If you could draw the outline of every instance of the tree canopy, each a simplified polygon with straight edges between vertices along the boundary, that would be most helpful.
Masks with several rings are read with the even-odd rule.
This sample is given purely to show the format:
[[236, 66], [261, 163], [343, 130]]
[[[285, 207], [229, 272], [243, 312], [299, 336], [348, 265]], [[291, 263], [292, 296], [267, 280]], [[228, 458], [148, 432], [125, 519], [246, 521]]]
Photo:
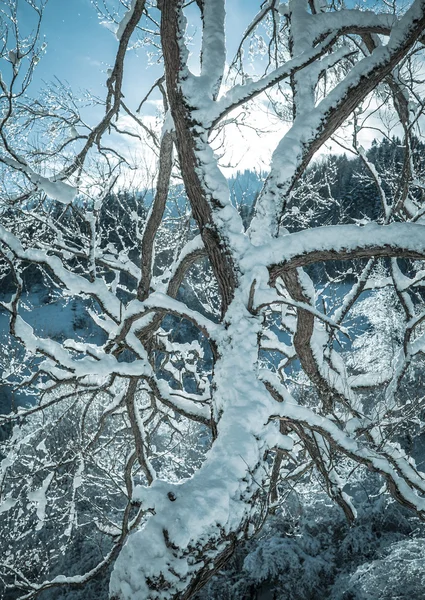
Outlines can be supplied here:
[[[379, 475], [392, 498], [421, 518], [425, 515], [425, 479], [401, 433], [411, 423], [422, 425], [422, 385], [406, 394], [405, 384], [421, 371], [425, 345], [423, 293], [425, 246], [422, 157], [424, 0], [359, 7], [336, 0], [266, 0], [249, 23], [232, 58], [226, 51], [226, 4], [224, 0], [99, 2], [97, 8], [116, 35], [116, 56], [107, 76], [105, 100], [94, 99], [103, 114], [94, 125], [85, 118], [85, 104], [64, 85], [52, 82], [34, 99], [30, 81], [45, 49], [38, 36], [45, 0], [26, 0], [34, 22], [27, 38], [20, 32], [17, 1], [7, 0], [1, 10], [0, 87], [0, 244], [1, 310], [8, 315], [13, 348], [2, 378], [30, 395], [30, 403], [14, 407], [0, 418], [7, 431], [2, 447], [0, 517], [19, 543], [0, 560], [4, 585], [21, 590], [20, 598], [31, 599], [47, 590], [83, 585], [110, 568], [110, 600], [191, 598], [231, 556], [239, 542], [260, 530], [268, 514], [285, 501], [284, 486], [313, 471], [350, 523], [358, 513], [347, 486], [349, 472], [357, 466]], [[232, 127], [248, 127], [255, 102], [268, 107], [282, 133], [250, 215], [238, 209], [220, 163], [220, 151]], [[61, 306], [71, 302], [79, 317], [60, 339], [35, 322], [24, 281], [28, 270], [38, 274], [41, 288]], [[385, 291], [380, 305], [396, 316], [385, 358], [369, 361], [367, 336], [349, 324], [367, 311], [366, 300], [378, 288]], [[137, 106], [129, 106], [123, 94], [127, 54], [136, 43], [160, 62], [163, 72]], [[59, 556], [84, 529], [95, 523], [100, 558], [92, 569], [67, 572]], [[331, 141], [356, 157], [356, 186], [362, 191], [353, 211], [353, 175], [324, 161], [308, 168], [324, 145]], [[135, 159], [153, 188], [136, 184], [134, 167], [120, 140], [127, 137], [149, 151], [150, 160]], [[156, 125], [143, 114], [150, 97], [161, 99]], [[359, 140], [369, 128], [385, 139], [365, 151]], [[44, 568], [28, 565], [28, 548], [39, 556]], [[347, 177], [336, 198], [334, 176]], [[199, 27], [201, 40], [190, 39], [191, 26]]]

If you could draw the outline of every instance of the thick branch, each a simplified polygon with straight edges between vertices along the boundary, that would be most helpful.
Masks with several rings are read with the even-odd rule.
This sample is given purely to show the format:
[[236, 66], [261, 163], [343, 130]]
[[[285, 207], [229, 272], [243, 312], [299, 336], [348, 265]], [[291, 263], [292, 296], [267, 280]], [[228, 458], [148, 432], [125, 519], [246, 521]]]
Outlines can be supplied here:
[[143, 234], [141, 248], [141, 277], [137, 292], [137, 296], [140, 301], [144, 301], [148, 297], [152, 274], [153, 265], [154, 243], [157, 232], [162, 220], [168, 196], [171, 174], [173, 162], [172, 158], [173, 150], [173, 135], [171, 131], [166, 131], [161, 139], [159, 162], [159, 169], [156, 187], [156, 193], [147, 220]]
[[179, 20], [181, 5], [180, 0], [171, 0], [163, 4], [161, 23], [161, 30], [167, 87], [171, 111], [175, 126], [179, 159], [186, 191], [191, 205], [193, 214], [198, 226], [215, 276], [217, 280], [222, 301], [222, 312], [224, 313], [232, 300], [236, 284], [235, 267], [231, 256], [224, 246], [222, 237], [214, 221], [211, 207], [207, 199], [205, 190], [199, 175], [199, 160], [196, 154], [197, 135], [192, 129], [192, 119], [189, 107], [186, 105], [181, 88], [180, 74], [185, 67], [185, 62], [181, 54], [182, 32]]
[[381, 257], [408, 258], [421, 261], [425, 256], [425, 226], [414, 223], [393, 223], [387, 226], [372, 224], [361, 227], [354, 225], [326, 226], [283, 236], [270, 244], [270, 257], [275, 257], [280, 249], [285, 258], [280, 262], [269, 263], [270, 280], [274, 281], [285, 272], [316, 263], [332, 260], [351, 260], [363, 258]]

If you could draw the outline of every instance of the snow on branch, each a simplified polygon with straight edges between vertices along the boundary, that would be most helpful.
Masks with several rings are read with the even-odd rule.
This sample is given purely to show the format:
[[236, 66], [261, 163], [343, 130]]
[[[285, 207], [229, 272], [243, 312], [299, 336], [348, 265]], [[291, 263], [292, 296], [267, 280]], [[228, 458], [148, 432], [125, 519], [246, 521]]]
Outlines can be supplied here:
[[200, 79], [204, 88], [208, 91], [209, 96], [213, 99], [217, 96], [223, 75], [224, 71], [226, 54], [225, 49], [224, 31], [225, 11], [225, 4], [224, 0], [204, 0], [202, 14], [203, 25], [202, 38], [201, 61], [201, 74]]
[[25, 163], [6, 157], [1, 157], [0, 161], [17, 170], [25, 173], [36, 188], [41, 190], [49, 197], [65, 205], [69, 205], [75, 199], [78, 189], [62, 181], [44, 177], [36, 173]]
[[256, 205], [256, 213], [250, 227], [251, 239], [257, 244], [262, 244], [268, 237], [277, 235], [280, 219], [285, 206], [285, 200], [292, 191], [296, 183], [315, 153], [323, 144], [342, 124], [360, 103], [392, 70], [400, 62], [422, 33], [425, 27], [425, 8], [423, 0], [416, 0], [393, 28], [387, 43], [375, 48], [371, 54], [358, 61], [343, 80], [338, 83], [314, 108], [307, 106], [307, 110], [301, 105], [291, 128], [281, 140], [273, 154], [270, 172]]
[[[323, 261], [332, 260], [345, 260], [358, 258], [385, 257], [399, 257], [410, 258], [419, 260], [425, 258], [425, 226], [417, 223], [393, 223], [389, 225], [380, 225], [373, 222], [364, 226], [346, 225], [325, 226], [286, 235], [272, 241], [262, 249], [273, 280], [277, 278], [281, 272]], [[260, 249], [256, 248], [252, 255], [247, 255], [242, 262], [245, 268], [249, 268]]]
[[389, 35], [393, 26], [397, 23], [396, 17], [391, 13], [378, 13], [368, 10], [350, 9], [346, 8], [335, 12], [322, 12], [315, 15], [307, 15], [313, 25], [316, 42], [331, 33], [338, 34], [359, 34], [363, 33]]
[[[416, 510], [420, 515], [425, 516], [425, 498], [419, 495], [425, 493], [425, 474], [419, 472], [410, 465], [403, 454], [397, 451], [396, 447], [392, 445], [386, 447], [380, 452], [361, 442], [339, 427], [337, 423], [305, 406], [300, 406], [284, 386], [270, 372], [262, 372], [262, 379], [271, 393], [279, 395], [281, 399], [275, 414], [271, 418], [280, 418], [286, 420], [290, 423], [294, 422], [319, 433], [333, 445], [341, 451], [355, 460], [363, 463], [382, 475], [390, 477], [392, 481], [400, 500], [404, 500], [405, 504]], [[358, 430], [362, 426], [358, 424]]]
[[247, 83], [235, 85], [214, 104], [206, 104], [205, 109], [201, 108], [194, 111], [194, 115], [203, 123], [208, 127], [212, 127], [216, 124], [233, 110], [257, 96], [293, 74], [319, 59], [331, 48], [337, 39], [335, 35], [330, 35], [322, 42], [315, 47], [286, 62], [281, 66], [257, 81], [251, 81]]
[[110, 317], [118, 322], [121, 309], [121, 304], [118, 298], [110, 292], [107, 286], [103, 280], [97, 279], [92, 282], [77, 274], [72, 272], [64, 267], [62, 262], [59, 257], [50, 255], [45, 251], [33, 248], [24, 249], [18, 238], [0, 224], [0, 241], [12, 251], [16, 258], [37, 264], [44, 265], [50, 269], [53, 275], [70, 293], [76, 295], [85, 294], [95, 298]]

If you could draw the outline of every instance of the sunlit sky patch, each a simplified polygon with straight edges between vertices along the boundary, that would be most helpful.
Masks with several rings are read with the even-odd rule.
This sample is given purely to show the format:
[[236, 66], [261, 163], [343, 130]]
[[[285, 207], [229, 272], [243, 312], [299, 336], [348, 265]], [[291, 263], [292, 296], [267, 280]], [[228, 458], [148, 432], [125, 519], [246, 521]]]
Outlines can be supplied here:
[[[42, 88], [44, 83], [57, 79], [68, 85], [77, 95], [87, 89], [92, 94], [101, 98], [106, 96], [107, 71], [113, 63], [118, 44], [112, 25], [104, 18], [100, 18], [91, 0], [49, 0], [46, 7], [42, 27], [42, 37], [47, 43], [46, 51], [35, 72], [32, 90], [33, 94]], [[221, 164], [226, 174], [231, 175], [235, 170], [254, 169], [267, 169], [272, 152], [279, 140], [289, 126], [278, 119], [269, 111], [266, 100], [259, 100], [249, 108], [249, 117], [239, 125], [228, 125], [224, 137], [217, 140], [215, 145], [218, 153], [222, 155]], [[123, 89], [126, 103], [135, 109], [154, 81], [162, 72], [155, 54], [149, 56], [143, 45], [128, 52], [126, 58], [126, 73]], [[254, 0], [233, 0], [227, 3], [227, 22], [228, 36], [227, 40], [228, 60], [232, 59], [243, 31], [258, 9], [258, 3]], [[199, 45], [200, 25], [196, 6], [190, 9], [195, 18], [188, 32], [193, 36], [192, 47], [195, 51]], [[143, 114], [152, 122], [159, 109], [159, 97], [155, 97], [144, 105]], [[22, 4], [21, 20], [24, 28], [28, 30], [33, 26], [34, 16], [29, 8]], [[103, 115], [98, 108], [87, 112], [87, 119], [93, 126]], [[362, 142], [367, 147], [375, 137], [379, 137], [376, 132], [364, 132]], [[326, 151], [343, 151], [338, 145], [332, 144]], [[196, 72], [197, 66], [194, 57], [189, 65]], [[139, 150], [135, 147], [129, 147], [129, 152], [134, 154]], [[110, 2], [110, 6], [117, 6], [118, 2]], [[131, 144], [131, 139], [122, 143]], [[238, 111], [246, 114], [246, 110]]]

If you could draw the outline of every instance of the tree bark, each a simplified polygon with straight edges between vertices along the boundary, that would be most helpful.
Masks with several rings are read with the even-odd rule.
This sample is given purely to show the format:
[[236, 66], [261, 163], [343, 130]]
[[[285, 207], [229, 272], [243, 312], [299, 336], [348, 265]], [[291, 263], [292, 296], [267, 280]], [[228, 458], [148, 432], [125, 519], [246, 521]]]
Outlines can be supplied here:
[[181, 170], [186, 192], [209, 258], [211, 266], [218, 283], [222, 305], [222, 315], [224, 315], [234, 295], [237, 280], [234, 262], [214, 221], [210, 201], [213, 205], [216, 201], [213, 195], [208, 199], [205, 189], [199, 176], [199, 160], [195, 153], [198, 134], [194, 129], [195, 123], [192, 118], [190, 109], [187, 105], [180, 86], [182, 70], [185, 66], [181, 53], [179, 39], [182, 34], [179, 28], [179, 13], [181, 5], [180, 0], [169, 0], [163, 3], [161, 19], [161, 33], [168, 97], [176, 132], [176, 144]]

